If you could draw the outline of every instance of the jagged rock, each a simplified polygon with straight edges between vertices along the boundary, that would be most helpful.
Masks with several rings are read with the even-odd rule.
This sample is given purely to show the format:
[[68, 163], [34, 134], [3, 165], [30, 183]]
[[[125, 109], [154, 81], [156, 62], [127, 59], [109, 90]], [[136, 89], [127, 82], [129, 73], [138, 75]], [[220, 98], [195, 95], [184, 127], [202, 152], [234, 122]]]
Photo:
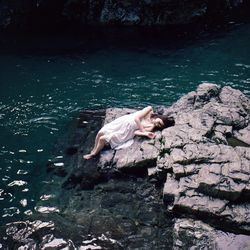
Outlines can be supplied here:
[[[127, 148], [116, 150], [107, 148], [102, 151], [99, 156], [89, 161], [84, 161], [81, 156], [88, 151], [93, 143], [95, 135], [102, 125], [111, 121], [121, 116], [136, 111], [132, 109], [109, 108], [104, 112], [92, 111], [82, 112], [78, 121], [76, 131], [66, 148], [76, 148], [73, 154], [65, 154], [64, 167], [68, 174], [64, 179], [63, 188], [78, 188], [78, 190], [95, 188], [96, 185], [111, 178], [125, 176], [129, 174], [149, 175], [152, 182], [165, 182], [163, 193], [163, 199], [169, 210], [189, 216], [195, 216], [201, 219], [210, 219], [212, 224], [222, 228], [227, 227], [228, 231], [250, 233], [250, 222], [249, 218], [250, 208], [250, 149], [248, 144], [238, 146], [231, 143], [230, 138], [236, 135], [242, 135], [241, 139], [246, 141], [249, 136], [249, 122], [250, 114], [249, 99], [240, 92], [229, 87], [221, 87], [215, 84], [204, 83], [198, 86], [196, 91], [192, 91], [183, 97], [169, 108], [163, 107], [162, 112], [175, 118], [175, 126], [167, 128], [162, 131], [158, 131], [155, 139], [135, 137], [132, 145]], [[112, 205], [112, 200], [108, 199], [102, 205], [107, 206]]]
[[201, 249], [212, 249], [210, 250], [219, 249], [233, 249], [237, 250], [246, 249], [250, 247], [250, 240], [248, 236], [240, 235], [233, 235], [229, 233], [226, 234], [221, 231], [217, 230], [209, 225], [203, 222], [198, 220], [188, 219], [176, 219], [174, 227], [174, 237], [173, 235], [174, 240], [172, 249], [176, 250], [187, 249], [192, 249], [196, 250]]
[[214, 131], [219, 132], [222, 134], [228, 135], [231, 136], [232, 134], [232, 128], [233, 130], [232, 126], [221, 125], [217, 125], [214, 129]]
[[[165, 202], [171, 210], [184, 213], [191, 214], [204, 218], [208, 216], [219, 219], [222, 227], [221, 219], [226, 224], [232, 224], [231, 230], [249, 232], [249, 205], [250, 163], [249, 159], [250, 149], [245, 142], [244, 146], [231, 145], [230, 137], [236, 136], [243, 141], [247, 142], [250, 137], [249, 129], [250, 105], [249, 99], [240, 92], [229, 87], [224, 87], [220, 89], [219, 86], [212, 84], [203, 84], [197, 87], [196, 92], [192, 92], [182, 98], [169, 108], [165, 109], [163, 113], [175, 115], [176, 125], [163, 131], [161, 148], [162, 156], [158, 157], [156, 170], [167, 173], [166, 181], [163, 192]], [[229, 216], [230, 212], [234, 216]]]
[[[10, 242], [10, 244], [8, 244], [8, 248], [15, 248], [14, 245], [19, 246], [20, 248], [25, 245], [27, 249], [34, 249], [39, 248], [39, 247], [35, 239], [40, 238], [41, 242], [42, 240], [42, 235], [45, 230], [48, 235], [53, 231], [54, 227], [54, 223], [51, 221], [47, 221], [35, 220], [33, 221], [20, 221], [8, 224], [6, 228], [6, 232], [7, 238], [6, 236], [5, 241]], [[5, 242], [1, 242], [5, 245]]]
[[[99, 246], [105, 249], [117, 249], [145, 247], [149, 249], [165, 249], [167, 245], [172, 249], [222, 249], [222, 242], [227, 242], [223, 244], [237, 250], [249, 245], [249, 236], [231, 234], [232, 232], [250, 234], [250, 149], [248, 144], [241, 146], [231, 145], [229, 138], [240, 134], [249, 139], [249, 99], [240, 92], [229, 87], [222, 88], [214, 84], [201, 84], [196, 91], [187, 94], [169, 108], [163, 107], [161, 111], [174, 117], [177, 125], [157, 132], [156, 139], [135, 137], [135, 141], [130, 147], [119, 150], [113, 150], [107, 147], [98, 156], [87, 162], [81, 157], [91, 149], [97, 132], [104, 124], [118, 117], [135, 111], [135, 109], [126, 109], [88, 110], [81, 112], [77, 120], [72, 122], [69, 134], [58, 147], [57, 157], [52, 158], [47, 167], [51, 174], [58, 175], [48, 182], [32, 216], [29, 220], [12, 223], [0, 228], [1, 243], [3, 247], [14, 249], [21, 248], [72, 248], [86, 249]], [[172, 235], [173, 218], [181, 215], [182, 219], [176, 219]], [[153, 181], [158, 184], [164, 183], [163, 194], [162, 185], [152, 186]], [[213, 226], [227, 232], [227, 234], [214, 229]], [[142, 178], [148, 173], [149, 179]], [[162, 204], [162, 197], [167, 208]]]
[[214, 228], [200, 221], [196, 221], [189, 219], [177, 219], [174, 226], [174, 239], [173, 248], [174, 250], [181, 249], [203, 249], [201, 248], [208, 249], [216, 249], [216, 244], [215, 240], [216, 238], [213, 232], [214, 232]]

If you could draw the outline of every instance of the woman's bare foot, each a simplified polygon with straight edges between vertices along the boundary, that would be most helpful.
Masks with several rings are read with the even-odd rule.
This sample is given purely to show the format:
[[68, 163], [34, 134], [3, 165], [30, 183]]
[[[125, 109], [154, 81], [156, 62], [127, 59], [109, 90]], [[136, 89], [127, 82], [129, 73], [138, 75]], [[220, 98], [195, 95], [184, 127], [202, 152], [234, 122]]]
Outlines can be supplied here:
[[91, 153], [89, 154], [87, 154], [82, 157], [87, 160], [91, 159], [94, 155]]

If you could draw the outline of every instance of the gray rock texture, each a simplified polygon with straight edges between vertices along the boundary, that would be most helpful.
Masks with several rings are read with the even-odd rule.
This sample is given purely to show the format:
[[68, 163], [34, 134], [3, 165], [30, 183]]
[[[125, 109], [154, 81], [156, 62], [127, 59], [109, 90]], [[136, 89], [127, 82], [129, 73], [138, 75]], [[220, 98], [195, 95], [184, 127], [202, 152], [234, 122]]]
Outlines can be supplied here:
[[173, 245], [172, 250], [190, 249], [197, 250], [201, 249], [216, 250], [222, 250], [233, 249], [237, 250], [244, 249], [248, 249], [250, 246], [250, 237], [243, 235], [236, 235], [229, 233], [225, 234], [224, 232], [215, 229], [202, 221], [190, 219], [177, 219], [174, 226], [173, 241]]
[[[86, 139], [78, 145], [78, 153], [69, 157], [64, 170], [52, 168], [56, 175], [63, 176], [65, 180], [63, 187], [68, 188], [88, 189], [103, 181], [130, 173], [143, 176], [147, 175], [152, 182], [164, 183], [163, 194], [163, 199], [169, 211], [203, 219], [211, 218], [211, 223], [219, 227], [229, 228], [226, 230], [250, 233], [250, 160], [249, 133], [250, 101], [243, 93], [228, 86], [222, 88], [215, 84], [204, 83], [198, 86], [196, 91], [190, 92], [168, 108], [163, 108], [162, 112], [175, 118], [175, 126], [167, 128], [162, 131], [158, 131], [155, 139], [135, 137], [134, 142], [130, 147], [118, 150], [113, 150], [109, 148], [104, 149], [99, 156], [89, 161], [82, 160], [82, 153], [89, 151], [90, 147], [94, 140], [94, 133], [89, 133]], [[132, 109], [111, 108], [106, 110], [106, 114], [102, 124], [109, 122], [118, 117], [136, 111]], [[79, 123], [88, 124], [94, 124], [81, 118]], [[65, 178], [65, 172], [69, 174]]]
[[[150, 176], [160, 180], [166, 179], [163, 191], [164, 200], [168, 207], [175, 212], [184, 213], [201, 218], [206, 217], [217, 218], [223, 221], [225, 225], [229, 224], [234, 225], [231, 229], [249, 232], [250, 219], [249, 215], [250, 209], [249, 199], [250, 173], [249, 122], [250, 100], [240, 92], [229, 87], [220, 88], [218, 85], [205, 83], [198, 86], [197, 90], [186, 95], [169, 108], [164, 109], [164, 113], [175, 117], [176, 125], [159, 132], [155, 140], [136, 138], [134, 144], [128, 148], [111, 152], [111, 150], [101, 153], [99, 165], [100, 171], [106, 167], [124, 171], [128, 170], [133, 171], [147, 168]], [[125, 113], [116, 109], [107, 110], [107, 121], [110, 121], [110, 115], [113, 119]], [[232, 138], [236, 141], [231, 145]]]
[[[212, 84], [203, 84], [197, 87], [196, 92], [192, 92], [183, 97], [171, 107], [165, 110], [165, 114], [170, 114], [176, 118], [176, 126], [163, 130], [162, 134], [163, 142], [161, 150], [164, 152], [157, 160], [157, 168], [161, 172], [166, 172], [167, 176], [163, 191], [164, 199], [169, 208], [177, 212], [186, 213], [200, 218], [208, 216], [219, 219], [225, 223], [235, 225], [231, 228], [237, 230], [249, 231], [250, 219], [249, 214], [250, 210], [249, 197], [250, 159], [249, 136], [249, 122], [250, 104], [249, 99], [240, 92], [229, 87], [218, 88], [219, 86]], [[230, 140], [235, 136], [234, 141]]]

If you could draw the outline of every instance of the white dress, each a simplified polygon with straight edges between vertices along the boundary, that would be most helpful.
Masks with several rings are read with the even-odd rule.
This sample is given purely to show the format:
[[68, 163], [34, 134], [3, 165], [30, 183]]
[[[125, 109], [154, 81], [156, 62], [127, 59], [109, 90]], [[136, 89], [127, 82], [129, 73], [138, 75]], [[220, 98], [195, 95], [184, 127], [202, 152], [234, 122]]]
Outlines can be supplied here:
[[120, 117], [105, 125], [104, 125], [100, 131], [104, 134], [105, 138], [106, 141], [110, 144], [111, 148], [121, 149], [130, 146], [133, 142], [134, 133], [138, 128], [134, 118], [135, 117], [135, 113], [131, 114], [125, 115]]

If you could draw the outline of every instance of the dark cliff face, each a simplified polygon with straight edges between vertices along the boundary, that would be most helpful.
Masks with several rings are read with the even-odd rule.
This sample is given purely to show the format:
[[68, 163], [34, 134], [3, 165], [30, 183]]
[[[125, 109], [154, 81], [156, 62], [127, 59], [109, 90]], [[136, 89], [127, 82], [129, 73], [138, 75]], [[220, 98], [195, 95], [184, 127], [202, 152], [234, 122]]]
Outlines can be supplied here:
[[243, 18], [247, 16], [247, 13], [250, 8], [250, 3], [246, 0], [220, 0], [216, 1], [202, 0], [140, 0], [136, 1], [130, 0], [55, 0], [25, 0], [21, 1], [17, 0], [0, 0], [0, 29], [4, 30], [27, 31], [31, 31], [39, 29], [62, 29], [74, 27], [91, 26], [104, 26], [108, 25], [129, 26], [147, 26], [184, 25], [192, 23], [215, 24], [222, 22], [229, 16], [235, 16]]

